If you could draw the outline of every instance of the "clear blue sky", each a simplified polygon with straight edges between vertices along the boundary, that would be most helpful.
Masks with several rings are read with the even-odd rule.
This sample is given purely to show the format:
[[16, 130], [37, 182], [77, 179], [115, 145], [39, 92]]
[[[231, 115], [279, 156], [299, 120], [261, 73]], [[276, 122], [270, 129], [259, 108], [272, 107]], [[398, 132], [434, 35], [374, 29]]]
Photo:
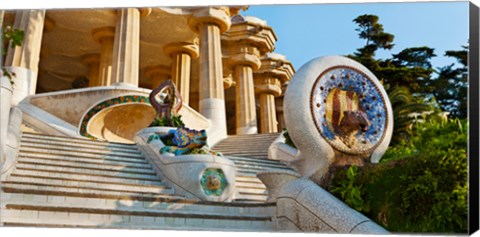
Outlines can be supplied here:
[[328, 55], [344, 55], [353, 53], [356, 49], [364, 46], [365, 41], [358, 38], [357, 25], [352, 21], [358, 16], [364, 14], [373, 14], [379, 16], [379, 21], [384, 27], [385, 32], [391, 33], [395, 36], [393, 49], [388, 51], [382, 50], [377, 51], [377, 58], [385, 58], [390, 57], [392, 53], [397, 53], [406, 48], [413, 47], [428, 46], [435, 49], [436, 57], [431, 61], [435, 68], [451, 64], [456, 60], [442, 56], [446, 50], [460, 50], [462, 45], [466, 45], [468, 41], [469, 6], [468, 2], [425, 2], [413, 3], [405, 2], [403, 3], [327, 4], [277, 5], [253, 5], [242, 15], [250, 15], [266, 20], [268, 25], [273, 27], [278, 37], [275, 52], [283, 54], [292, 62], [296, 69], [313, 58]]

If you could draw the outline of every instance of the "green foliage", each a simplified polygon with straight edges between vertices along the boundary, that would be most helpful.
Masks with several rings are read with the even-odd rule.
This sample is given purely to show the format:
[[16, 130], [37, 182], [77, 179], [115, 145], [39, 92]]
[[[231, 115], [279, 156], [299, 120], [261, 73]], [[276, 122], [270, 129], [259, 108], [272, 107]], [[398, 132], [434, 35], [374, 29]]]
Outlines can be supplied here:
[[[3, 28], [2, 27], [1, 32], [0, 46], [3, 49], [3, 42], [9, 42], [12, 48], [23, 45], [22, 44], [24, 39], [24, 31], [14, 28], [11, 26], [7, 26]], [[13, 87], [14, 85], [13, 76], [14, 78], [16, 74], [8, 72], [5, 68], [1, 68], [0, 76], [4, 76], [8, 77], [10, 82]], [[4, 66], [3, 65], [1, 58], [6, 54], [5, 50], [0, 50], [2, 52], [0, 55], [0, 66]], [[2, 19], [0, 19], [0, 23], [2, 22], [3, 18], [3, 11], [0, 15]], [[1, 23], [0, 26], [2, 25]]]
[[378, 23], [379, 19], [378, 16], [365, 14], [357, 17], [353, 21], [358, 24], [359, 27], [355, 30], [359, 32], [359, 37], [366, 40], [366, 45], [362, 48], [358, 49], [357, 56], [373, 57], [376, 50], [380, 48], [385, 49], [389, 49], [393, 48], [394, 44], [393, 45], [394, 35], [384, 32], [383, 25]]
[[413, 96], [407, 87], [397, 87], [389, 93], [389, 98], [392, 105], [394, 120], [394, 132], [392, 132], [396, 135], [392, 138], [392, 142], [395, 143], [408, 138], [411, 134], [413, 124], [418, 120], [413, 114], [419, 114], [422, 119], [422, 113], [424, 117], [426, 112], [433, 113], [435, 109], [433, 105], [429, 104], [422, 98]]
[[172, 115], [171, 118], [171, 124], [166, 118], [162, 118], [156, 117], [153, 122], [149, 125], [149, 127], [160, 126], [167, 126], [180, 127], [185, 126], [185, 125], [181, 118], [181, 115]]
[[468, 205], [467, 199], [468, 194], [467, 131], [467, 122], [452, 119], [445, 121], [432, 121], [415, 124], [411, 138], [403, 141], [388, 149], [380, 164], [362, 167], [355, 173], [353, 181], [348, 175], [349, 169], [336, 173], [329, 190], [340, 197], [353, 208], [358, 208], [358, 204], [349, 199], [348, 190], [355, 186], [361, 193], [354, 196], [361, 197], [364, 201], [363, 205], [370, 208], [361, 208], [364, 214], [391, 231], [398, 232], [467, 233], [467, 223]]
[[11, 26], [6, 26], [2, 31], [3, 39], [5, 43], [5, 41], [10, 42], [11, 46], [11, 48], [13, 48], [17, 46], [21, 46], [23, 42], [25, 34], [24, 31], [14, 28]]
[[365, 202], [362, 196], [362, 191], [364, 194], [363, 186], [359, 184], [356, 180], [358, 173], [358, 168], [355, 166], [351, 166], [342, 174], [344, 174], [338, 183], [337, 186], [331, 189], [332, 193], [340, 196], [345, 203], [358, 211], [364, 211], [368, 212], [371, 208], [367, 205], [365, 205]]
[[287, 130], [284, 130], [284, 131], [283, 135], [285, 139], [285, 143], [290, 146], [296, 149], [297, 149], [296, 145], [294, 144], [289, 135]]
[[445, 56], [456, 58], [461, 65], [457, 67], [453, 64], [439, 68], [438, 77], [429, 81], [432, 88], [444, 88], [440, 90], [433, 90], [433, 94], [444, 111], [448, 111], [452, 117], [465, 118], [467, 117], [467, 110], [468, 106], [467, 102], [468, 86], [468, 47], [464, 46], [463, 50], [455, 51], [446, 51]]

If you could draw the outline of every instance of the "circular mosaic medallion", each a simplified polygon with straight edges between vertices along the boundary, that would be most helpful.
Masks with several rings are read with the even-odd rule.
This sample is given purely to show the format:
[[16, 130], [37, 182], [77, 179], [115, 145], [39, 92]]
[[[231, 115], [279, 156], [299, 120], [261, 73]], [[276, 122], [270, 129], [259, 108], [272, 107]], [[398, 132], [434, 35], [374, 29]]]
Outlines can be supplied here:
[[385, 100], [380, 91], [370, 78], [360, 71], [354, 68], [346, 66], [337, 66], [324, 70], [318, 77], [315, 82], [311, 97], [311, 109], [317, 129], [330, 145], [339, 151], [350, 154], [364, 154], [372, 151], [382, 140], [384, 135], [387, 122], [387, 111]]

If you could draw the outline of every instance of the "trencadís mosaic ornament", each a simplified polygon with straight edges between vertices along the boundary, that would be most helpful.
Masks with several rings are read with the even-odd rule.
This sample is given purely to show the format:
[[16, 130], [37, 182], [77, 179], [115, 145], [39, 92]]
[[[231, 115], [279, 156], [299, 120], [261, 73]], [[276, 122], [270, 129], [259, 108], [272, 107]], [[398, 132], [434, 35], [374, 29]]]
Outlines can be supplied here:
[[223, 193], [228, 184], [227, 180], [225, 176], [225, 175], [221, 169], [209, 168], [207, 168], [202, 175], [200, 182], [202, 188], [204, 192], [207, 196], [221, 196]]
[[345, 66], [336, 66], [323, 71], [316, 80], [312, 91], [311, 100], [311, 109], [315, 122], [317, 128], [322, 136], [336, 149], [342, 152], [350, 154], [364, 154], [372, 151], [382, 140], [384, 135], [387, 122], [386, 109], [385, 101], [380, 91], [370, 78], [356, 69]]

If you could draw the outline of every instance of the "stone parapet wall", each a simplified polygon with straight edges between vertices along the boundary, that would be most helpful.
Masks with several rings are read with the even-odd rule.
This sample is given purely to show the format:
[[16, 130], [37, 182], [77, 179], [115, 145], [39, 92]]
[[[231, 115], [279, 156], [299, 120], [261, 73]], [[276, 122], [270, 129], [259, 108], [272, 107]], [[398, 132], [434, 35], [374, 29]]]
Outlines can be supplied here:
[[367, 234], [388, 234], [389, 232], [368, 218], [351, 208], [328, 192], [317, 185], [308, 179], [301, 178], [290, 182], [282, 186], [276, 198], [277, 204], [277, 229], [284, 231], [293, 231], [316, 232], [346, 233]]

